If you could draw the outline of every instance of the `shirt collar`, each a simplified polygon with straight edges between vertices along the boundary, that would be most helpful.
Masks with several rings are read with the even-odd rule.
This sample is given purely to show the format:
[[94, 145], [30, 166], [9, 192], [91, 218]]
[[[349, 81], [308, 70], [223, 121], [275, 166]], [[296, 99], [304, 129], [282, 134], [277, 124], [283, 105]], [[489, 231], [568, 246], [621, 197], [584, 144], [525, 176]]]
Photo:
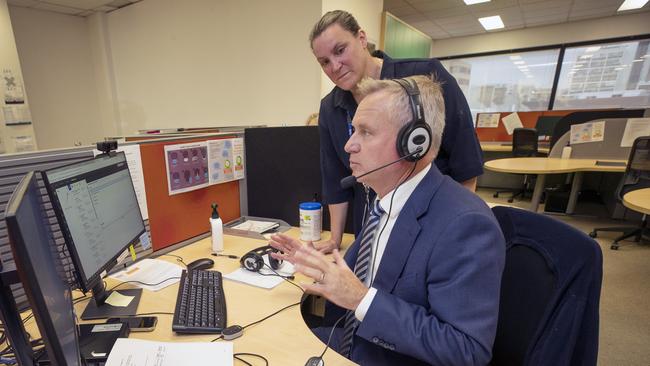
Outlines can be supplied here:
[[398, 187], [392, 200], [392, 208], [391, 205], [391, 197], [393, 194], [394, 190], [387, 193], [379, 202], [381, 208], [386, 212], [390, 212], [390, 218], [394, 218], [397, 217], [413, 192], [429, 171], [431, 169], [431, 165], [429, 164], [421, 171]]

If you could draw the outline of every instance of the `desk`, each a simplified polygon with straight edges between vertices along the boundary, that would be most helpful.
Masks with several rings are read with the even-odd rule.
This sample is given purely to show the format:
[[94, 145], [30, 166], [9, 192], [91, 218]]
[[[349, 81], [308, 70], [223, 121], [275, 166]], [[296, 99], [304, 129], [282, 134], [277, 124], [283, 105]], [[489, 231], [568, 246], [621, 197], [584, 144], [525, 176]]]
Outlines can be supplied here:
[[[485, 152], [512, 152], [512, 142], [480, 142], [481, 149]], [[539, 147], [537, 152], [548, 155], [550, 151], [550, 147]]]
[[[288, 309], [258, 324], [246, 329], [243, 336], [233, 341], [235, 353], [247, 352], [259, 354], [267, 358], [271, 365], [303, 365], [310, 357], [320, 355], [325, 346], [309, 329], [303, 322], [299, 305]], [[285, 282], [270, 290], [263, 289], [224, 279], [223, 283], [227, 307], [228, 325], [245, 325], [261, 319], [286, 306], [300, 301], [302, 294], [297, 288]], [[210, 256], [211, 250], [210, 237], [168, 253], [180, 256], [188, 263], [198, 258], [209, 257], [215, 261], [214, 269], [225, 274], [239, 268], [239, 260]], [[177, 342], [210, 341], [218, 335], [177, 335], [171, 331], [172, 315], [158, 315], [158, 323], [154, 332], [132, 332], [130, 338]], [[161, 312], [173, 313], [179, 284], [175, 284], [157, 292], [144, 291], [138, 309], [138, 313]], [[224, 253], [240, 256], [252, 249], [264, 245], [266, 241], [234, 236], [224, 235]], [[354, 365], [354, 363], [329, 349], [324, 356], [325, 365]], [[344, 247], [350, 246], [352, 239], [348, 233], [343, 239]], [[78, 314], [86, 306], [86, 300], [76, 305]], [[175, 258], [162, 255], [159, 259], [177, 263]], [[289, 235], [297, 237], [300, 231], [294, 228], [289, 231]], [[118, 283], [107, 278], [107, 288], [111, 288]], [[307, 281], [303, 275], [297, 275], [296, 282]], [[129, 288], [130, 284], [125, 284], [122, 288]]]
[[626, 193], [623, 197], [623, 205], [635, 211], [640, 212], [644, 214], [650, 214], [650, 188], [645, 188], [636, 190]]
[[[492, 171], [507, 173], [524, 174], [534, 174], [538, 175], [532, 198], [530, 210], [536, 213], [544, 186], [545, 178], [545, 174], [571, 173], [575, 173], [572, 185], [566, 212], [568, 214], [572, 214], [575, 208], [578, 192], [582, 182], [582, 172], [608, 172], [621, 173], [625, 171], [625, 165], [613, 166], [608, 166], [596, 165], [596, 161], [606, 161], [599, 159], [570, 159], [552, 158], [534, 157], [532, 158], [512, 158], [493, 160], [489, 161], [484, 164], [485, 168]], [[605, 160], [609, 162], [627, 163], [625, 160]]]

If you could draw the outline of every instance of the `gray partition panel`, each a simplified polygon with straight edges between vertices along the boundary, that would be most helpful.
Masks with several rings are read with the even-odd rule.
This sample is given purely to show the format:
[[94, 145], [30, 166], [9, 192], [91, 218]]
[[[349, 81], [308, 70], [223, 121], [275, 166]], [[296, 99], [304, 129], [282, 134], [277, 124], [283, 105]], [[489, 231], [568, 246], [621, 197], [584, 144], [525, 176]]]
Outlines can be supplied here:
[[[571, 145], [572, 149], [571, 158], [600, 159], [605, 159], [626, 160], [630, 153], [631, 147], [621, 147], [621, 140], [625, 130], [628, 118], [611, 118], [609, 119], [596, 119], [588, 122], [605, 121], [605, 137], [603, 141], [575, 144]], [[566, 132], [562, 137], [558, 139], [557, 143], [553, 148], [549, 155], [551, 157], [560, 157], [564, 146], [566, 145], [570, 137], [570, 132]]]

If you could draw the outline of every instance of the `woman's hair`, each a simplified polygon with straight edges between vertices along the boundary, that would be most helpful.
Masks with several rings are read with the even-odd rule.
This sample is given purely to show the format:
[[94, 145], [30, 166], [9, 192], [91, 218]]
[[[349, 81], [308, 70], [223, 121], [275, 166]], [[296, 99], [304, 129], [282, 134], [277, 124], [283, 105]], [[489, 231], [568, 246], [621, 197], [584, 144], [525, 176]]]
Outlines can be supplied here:
[[345, 30], [356, 36], [361, 28], [355, 18], [348, 12], [341, 10], [333, 10], [335, 11], [330, 11], [323, 15], [319, 21], [314, 26], [309, 36], [310, 46], [315, 39], [333, 24], [338, 24]]

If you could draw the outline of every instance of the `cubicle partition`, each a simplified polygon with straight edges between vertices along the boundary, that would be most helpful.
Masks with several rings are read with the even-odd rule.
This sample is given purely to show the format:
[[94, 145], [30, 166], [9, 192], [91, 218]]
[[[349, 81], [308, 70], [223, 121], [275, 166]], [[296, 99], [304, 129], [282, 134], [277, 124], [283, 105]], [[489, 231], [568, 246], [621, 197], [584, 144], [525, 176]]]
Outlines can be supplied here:
[[509, 135], [503, 123], [503, 118], [513, 113], [517, 113], [522, 123], [523, 127], [528, 128], [535, 128], [539, 118], [542, 117], [565, 116], [573, 112], [573, 110], [554, 110], [550, 111], [535, 111], [511, 112], [477, 113], [477, 121], [481, 115], [499, 113], [499, 122], [497, 127], [476, 127], [476, 132], [480, 142], [508, 142], [512, 141], [512, 135]]

